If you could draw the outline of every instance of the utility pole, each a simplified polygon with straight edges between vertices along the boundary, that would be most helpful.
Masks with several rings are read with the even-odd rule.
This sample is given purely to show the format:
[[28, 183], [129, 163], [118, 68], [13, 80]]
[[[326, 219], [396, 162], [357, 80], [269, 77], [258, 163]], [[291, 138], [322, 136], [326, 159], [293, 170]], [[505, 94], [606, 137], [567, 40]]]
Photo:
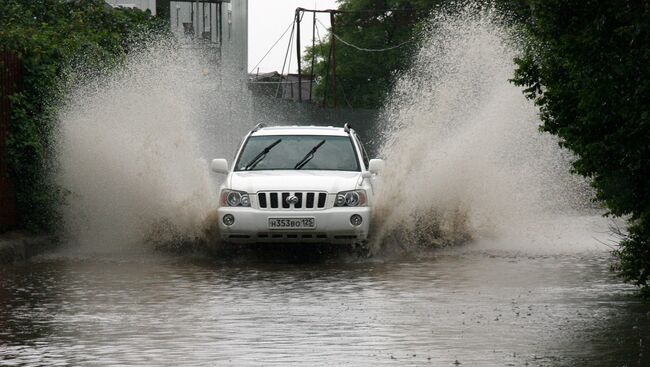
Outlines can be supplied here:
[[199, 0], [197, 0], [195, 1], [196, 7], [195, 13], [196, 19], [196, 26], [194, 32], [195, 30], [195, 35], [193, 36], [197, 37], [197, 35], [199, 32], [199, 26], [200, 22], [199, 21], [200, 17], [199, 6]]
[[[311, 65], [310, 75], [309, 90], [309, 101], [311, 104], [312, 100], [313, 83], [314, 79], [314, 70], [315, 58], [316, 57], [312, 56]], [[316, 14], [314, 11], [313, 15], [312, 34], [312, 54], [315, 53], [315, 41], [316, 19]]]
[[330, 11], [331, 33], [331, 37], [332, 59], [332, 84], [333, 108], [336, 108], [337, 102], [337, 98], [336, 93], [337, 95], [336, 84], [336, 50], [335, 27], [335, 11]]
[[[337, 103], [336, 92], [336, 57], [335, 53], [336, 49], [335, 28], [335, 13], [345, 13], [345, 11], [334, 10], [330, 9], [326, 10], [316, 10], [301, 8], [297, 8], [294, 26], [298, 24], [297, 36], [297, 53], [299, 98], [302, 103], [302, 82], [300, 52], [300, 14], [304, 12], [310, 12], [314, 14], [313, 18], [312, 35], [312, 53], [315, 43], [314, 35], [316, 28], [316, 13], [326, 13], [330, 14], [331, 29], [330, 42], [330, 49], [328, 55], [325, 80], [325, 89], [322, 103], [323, 107], [327, 107], [327, 95], [330, 88], [330, 68], [332, 81], [331, 85], [333, 108], [336, 108]], [[312, 57], [312, 63], [309, 98], [311, 102], [312, 89], [314, 74], [314, 54]]]
[[297, 28], [296, 39], [296, 55], [297, 61], [298, 83], [298, 98], [300, 103], [302, 103], [302, 88], [301, 65], [301, 54], [300, 21], [300, 10], [296, 9], [295, 15], [295, 19]]

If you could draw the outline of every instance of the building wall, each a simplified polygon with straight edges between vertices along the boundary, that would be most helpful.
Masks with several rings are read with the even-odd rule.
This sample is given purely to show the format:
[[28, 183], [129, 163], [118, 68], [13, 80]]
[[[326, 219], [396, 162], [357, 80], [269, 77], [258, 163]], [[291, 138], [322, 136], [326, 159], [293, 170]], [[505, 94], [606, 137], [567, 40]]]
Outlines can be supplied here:
[[248, 51], [248, 0], [225, 0], [228, 2], [221, 2], [219, 7], [216, 3], [203, 3], [195, 1], [188, 2], [184, 1], [170, 1], [170, 25], [172, 30], [181, 39], [213, 44], [218, 50], [223, 66], [232, 72], [238, 73], [241, 78], [245, 78], [247, 74]]
[[[223, 0], [220, 4], [197, 1], [166, 1], [160, 0], [160, 6], [166, 7], [166, 3], [169, 3], [169, 18], [171, 29], [181, 38], [210, 44], [214, 47], [218, 47], [219, 58], [224, 70], [235, 74], [244, 81], [247, 77], [248, 51], [248, 0]], [[134, 7], [143, 10], [150, 10], [152, 14], [156, 15], [156, 0], [105, 0], [108, 4], [115, 6]], [[223, 24], [218, 24], [221, 19]]]
[[233, 58], [229, 61], [234, 65], [238, 66], [238, 70], [244, 80], [247, 80], [248, 74], [248, 0], [231, 0], [231, 12], [232, 12], [230, 29], [231, 35], [228, 44], [228, 54]]
[[[210, 3], [202, 3], [183, 1], [170, 1], [170, 25], [173, 32], [180, 36], [185, 36], [188, 30], [184, 25], [191, 25], [191, 34], [198, 39], [219, 43], [219, 31], [218, 22], [219, 18], [217, 13], [219, 5]], [[202, 32], [208, 33], [208, 37], [203, 37]]]

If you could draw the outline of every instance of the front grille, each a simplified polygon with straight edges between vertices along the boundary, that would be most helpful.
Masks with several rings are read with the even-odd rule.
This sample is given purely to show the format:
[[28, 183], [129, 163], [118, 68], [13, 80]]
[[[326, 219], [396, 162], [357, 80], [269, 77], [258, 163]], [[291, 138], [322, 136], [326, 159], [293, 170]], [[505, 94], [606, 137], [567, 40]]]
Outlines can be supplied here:
[[[324, 209], [326, 204], [327, 193], [321, 192], [294, 192], [284, 191], [282, 192], [259, 192], [257, 195], [259, 207], [262, 209], [285, 209], [289, 210], [304, 209]], [[296, 198], [291, 202], [287, 200], [292, 197]]]

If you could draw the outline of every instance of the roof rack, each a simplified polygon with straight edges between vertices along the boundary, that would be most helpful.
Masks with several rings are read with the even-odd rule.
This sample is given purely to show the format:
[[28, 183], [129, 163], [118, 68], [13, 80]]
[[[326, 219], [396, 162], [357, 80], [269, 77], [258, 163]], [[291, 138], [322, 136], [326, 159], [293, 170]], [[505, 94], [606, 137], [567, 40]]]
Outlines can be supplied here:
[[349, 134], [351, 129], [351, 125], [350, 127], [349, 123], [345, 123], [343, 129], [344, 127], [344, 131]]
[[266, 125], [263, 123], [258, 123], [251, 131], [251, 133], [258, 131], [260, 129], [265, 127]]

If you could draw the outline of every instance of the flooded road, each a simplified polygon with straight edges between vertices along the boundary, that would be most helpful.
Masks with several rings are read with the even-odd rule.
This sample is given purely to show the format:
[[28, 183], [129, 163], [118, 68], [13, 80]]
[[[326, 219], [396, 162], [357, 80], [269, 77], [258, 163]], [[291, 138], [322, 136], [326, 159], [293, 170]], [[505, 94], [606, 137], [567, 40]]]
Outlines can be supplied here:
[[[511, 82], [517, 53], [497, 20], [467, 11], [455, 18], [432, 18], [431, 34], [414, 57], [412, 69], [400, 76], [376, 122], [369, 123], [363, 135], [373, 142], [372, 156], [386, 158], [373, 215], [377, 225], [372, 235], [381, 255], [363, 259], [340, 256], [294, 256], [262, 250], [229, 260], [141, 253], [127, 255], [124, 251], [143, 247], [143, 238], [160, 244], [200, 238], [212, 222], [221, 177], [209, 174], [208, 163], [212, 158], [233, 158], [239, 141], [258, 121], [273, 125], [287, 124], [289, 114], [297, 124], [315, 124], [314, 115], [333, 116], [312, 106], [303, 110], [273, 100], [265, 104], [237, 91], [248, 90], [205, 71], [208, 64], [198, 56], [159, 46], [133, 57], [113, 76], [77, 88], [61, 113], [57, 157], [61, 168], [57, 183], [70, 192], [63, 213], [67, 245], [86, 255], [55, 254], [38, 257], [25, 264], [0, 268], [0, 365], [42, 366], [69, 365], [114, 365], [179, 366], [249, 365], [616, 366], [650, 366], [650, 306], [635, 298], [635, 290], [610, 273], [610, 249], [597, 243], [609, 232], [608, 223], [592, 226], [592, 215], [599, 219], [603, 208], [593, 206], [589, 182], [569, 173], [573, 155], [559, 148], [557, 138], [539, 133], [539, 111]], [[441, 245], [470, 242], [475, 242], [449, 250], [430, 250]], [[356, 115], [340, 115], [342, 121], [357, 123]]]
[[481, 366], [641, 366], [650, 364], [650, 307], [633, 297], [633, 289], [617, 280], [609, 270], [611, 259], [606, 251], [559, 255], [523, 255], [505, 251], [481, 252], [470, 245], [459, 249], [434, 252], [420, 259], [383, 261], [331, 258], [307, 262], [275, 261], [220, 262], [210, 259], [166, 257], [85, 258], [46, 256], [26, 264], [0, 269], [0, 365], [54, 365], [454, 365]]

